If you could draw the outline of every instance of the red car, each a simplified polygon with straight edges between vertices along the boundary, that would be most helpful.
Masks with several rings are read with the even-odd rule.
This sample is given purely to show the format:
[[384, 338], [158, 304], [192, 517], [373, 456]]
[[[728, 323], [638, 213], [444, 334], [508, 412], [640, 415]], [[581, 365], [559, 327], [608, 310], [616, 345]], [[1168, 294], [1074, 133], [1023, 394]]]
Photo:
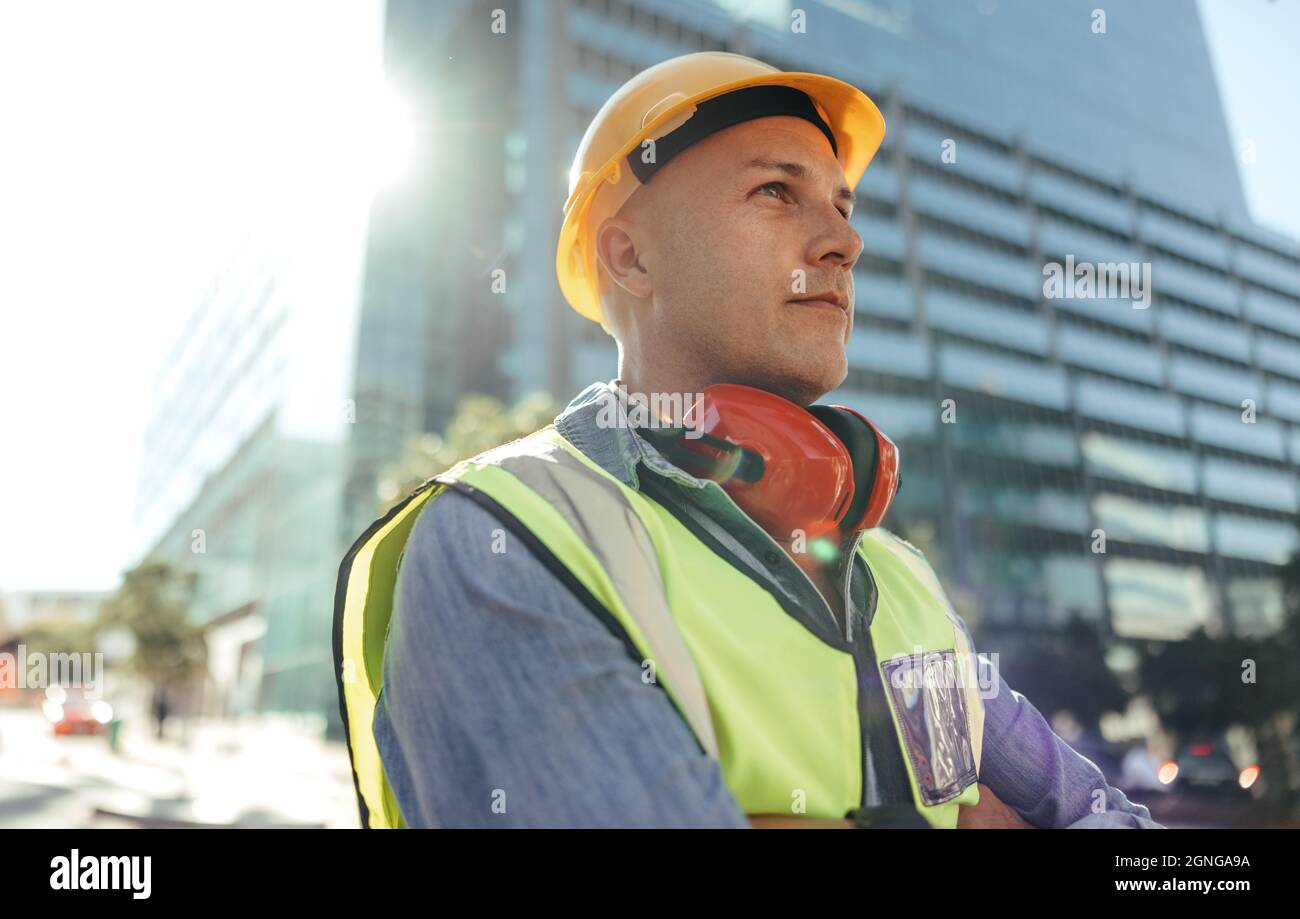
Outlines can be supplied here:
[[43, 711], [52, 724], [56, 736], [81, 734], [92, 735], [106, 733], [112, 717], [111, 707], [101, 699], [86, 699], [81, 690], [52, 687], [43, 705]]

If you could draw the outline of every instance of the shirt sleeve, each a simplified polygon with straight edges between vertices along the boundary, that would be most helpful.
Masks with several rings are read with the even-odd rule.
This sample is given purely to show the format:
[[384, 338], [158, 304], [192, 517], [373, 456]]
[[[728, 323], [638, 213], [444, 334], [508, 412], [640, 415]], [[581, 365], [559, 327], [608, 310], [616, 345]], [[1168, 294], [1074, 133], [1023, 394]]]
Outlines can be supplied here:
[[[1003, 681], [994, 661], [982, 655], [978, 657], [979, 676], [978, 681], [985, 705], [984, 733], [979, 778], [1000, 799], [1035, 827], [1161, 829], [1165, 828], [1151, 818], [1148, 808], [1130, 801], [1121, 790], [1109, 785], [1100, 769], [1056, 734], [1034, 704]], [[965, 622], [958, 619], [973, 650], [975, 646]]]
[[416, 521], [400, 568], [395, 609], [388, 636], [374, 730], [384, 768], [406, 821], [412, 827], [749, 827], [749, 823], [724, 783], [718, 764], [703, 752], [690, 728], [659, 684], [643, 682], [639, 656], [572, 592], [501, 518], [465, 495], [449, 490], [431, 503]]

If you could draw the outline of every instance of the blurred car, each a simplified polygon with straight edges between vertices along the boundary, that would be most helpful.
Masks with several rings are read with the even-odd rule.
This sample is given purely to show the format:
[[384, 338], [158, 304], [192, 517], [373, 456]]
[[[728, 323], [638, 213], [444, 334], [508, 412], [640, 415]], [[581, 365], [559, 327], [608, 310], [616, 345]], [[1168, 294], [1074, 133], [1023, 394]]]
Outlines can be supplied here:
[[1174, 790], [1161, 774], [1162, 760], [1149, 753], [1144, 742], [1110, 743], [1094, 732], [1086, 732], [1069, 743], [1074, 749], [1094, 763], [1102, 772], [1107, 782], [1124, 792], [1129, 797], [1140, 801], [1152, 794], [1167, 794]]
[[1241, 768], [1233, 760], [1225, 743], [1212, 739], [1202, 739], [1188, 744], [1171, 759], [1164, 762], [1159, 769], [1160, 780], [1174, 791], [1182, 792], [1187, 795], [1226, 800], [1244, 800], [1251, 797], [1249, 789], [1259, 775], [1258, 766], [1251, 765]]
[[1133, 744], [1123, 756], [1120, 779], [1117, 785], [1128, 794], [1167, 793], [1172, 791], [1169, 785], [1161, 779], [1161, 760], [1149, 752], [1143, 744]]
[[112, 707], [104, 699], [87, 699], [82, 689], [53, 686], [47, 690], [42, 709], [57, 736], [106, 734], [113, 717]]

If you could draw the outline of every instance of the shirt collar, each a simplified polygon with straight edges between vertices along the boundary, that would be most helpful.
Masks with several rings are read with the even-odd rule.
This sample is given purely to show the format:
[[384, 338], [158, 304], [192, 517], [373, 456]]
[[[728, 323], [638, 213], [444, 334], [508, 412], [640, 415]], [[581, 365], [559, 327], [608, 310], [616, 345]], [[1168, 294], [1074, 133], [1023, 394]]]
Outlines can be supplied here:
[[[605, 471], [629, 487], [639, 490], [638, 467], [643, 466], [688, 488], [674, 513], [691, 514], [690, 508], [703, 508], [705, 517], [716, 521], [722, 530], [710, 530], [731, 558], [743, 548], [752, 560], [764, 558], [774, 543], [752, 519], [747, 527], [740, 522], [748, 519], [716, 482], [696, 478], [669, 462], [653, 445], [636, 434], [628, 422], [625, 399], [617, 378], [607, 382], [596, 382], [583, 389], [556, 418], [554, 424], [561, 435]], [[766, 566], [755, 560], [750, 568], [764, 572], [797, 604], [819, 596], [811, 582], [790, 566], [776, 566], [770, 560]], [[871, 595], [864, 594], [862, 578], [853, 580], [853, 589], [848, 601], [856, 610], [863, 610], [868, 625], [874, 616], [876, 587], [869, 577]], [[826, 612], [838, 641], [840, 626], [827, 606]], [[827, 628], [825, 620], [817, 619], [819, 631]]]
[[693, 476], [673, 464], [649, 442], [636, 434], [628, 419], [627, 392], [619, 378], [604, 382], [595, 382], [583, 389], [555, 419], [554, 423], [560, 434], [600, 467], [629, 487], [639, 488], [637, 465], [643, 465], [655, 472], [690, 488], [705, 488], [707, 481]]

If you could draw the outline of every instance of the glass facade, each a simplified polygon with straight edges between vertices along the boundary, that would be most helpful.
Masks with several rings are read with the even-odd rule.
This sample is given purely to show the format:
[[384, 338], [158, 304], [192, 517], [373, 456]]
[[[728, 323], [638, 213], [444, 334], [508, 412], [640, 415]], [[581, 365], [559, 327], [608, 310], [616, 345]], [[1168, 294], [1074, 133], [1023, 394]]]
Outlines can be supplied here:
[[[1250, 224], [1195, 5], [1174, 0], [1107, 3], [1105, 32], [1095, 32], [1093, 2], [838, 0], [799, 3], [807, 29], [791, 33], [793, 3], [665, 0], [548, 0], [483, 4], [388, 0], [385, 23], [385, 71], [420, 125], [411, 177], [371, 206], [360, 279], [294, 292], [288, 264], [272, 259], [217, 285], [229, 304], [200, 310], [158, 385], [168, 398], [147, 443], [145, 530], [159, 553], [185, 559], [194, 527], [210, 528], [201, 616], [217, 617], [253, 604], [267, 619], [262, 705], [336, 713], [326, 645], [335, 572], [343, 550], [379, 512], [378, 476], [415, 435], [443, 428], [462, 393], [484, 392], [511, 399], [542, 389], [561, 399], [617, 372], [614, 342], [564, 303], [554, 277], [554, 252], [571, 159], [589, 119], [624, 80], [657, 61], [696, 50], [726, 50], [753, 55], [784, 69], [826, 72], [864, 87], [885, 111], [889, 135], [859, 185], [854, 222], [866, 245], [856, 271], [857, 309], [846, 383], [826, 399], [857, 406], [892, 434], [902, 450], [905, 483], [887, 524], [924, 546], [976, 628], [1053, 628], [1078, 615], [1126, 636], [1181, 636], [1194, 627], [1265, 631], [1279, 620], [1278, 566], [1297, 545], [1300, 454], [1300, 247]], [[1145, 309], [1130, 297], [1045, 297], [1044, 265], [1066, 260], [1150, 265]], [[301, 414], [304, 396], [318, 409], [347, 401], [353, 414], [337, 436], [285, 422]], [[341, 387], [302, 377], [301, 354], [323, 355], [344, 373]], [[506, 13], [504, 34], [487, 28], [495, 8]]]
[[201, 699], [205, 715], [236, 715], [260, 709], [312, 713], [328, 724], [338, 721], [329, 626], [340, 547], [344, 458], [356, 411], [352, 401], [350, 364], [366, 213], [360, 209], [311, 234], [264, 230], [249, 237], [197, 304], [156, 377], [154, 415], [146, 429], [137, 513], [139, 556], [170, 563], [197, 576], [190, 618], [205, 629], [209, 668]]
[[[1251, 630], [1272, 622], [1278, 565], [1295, 545], [1300, 426], [1300, 248], [1250, 225], [1195, 6], [1174, 2], [1112, 4], [1104, 35], [1089, 29], [1095, 3], [803, 3], [808, 31], [791, 40], [787, 4], [765, 4], [765, 15], [738, 22], [732, 4], [577, 0], [550, 4], [559, 43], [548, 66], [568, 96], [550, 99], [522, 84], [519, 91], [565, 126], [550, 149], [528, 151], [543, 175], [562, 177], [587, 121], [620, 83], [648, 63], [707, 47], [752, 54], [785, 69], [814, 69], [856, 82], [880, 102], [889, 128], [885, 144], [859, 185], [854, 224], [864, 239], [848, 380], [828, 398], [865, 410], [900, 442], [906, 471], [892, 526], [929, 535], [943, 575], [988, 626], [1050, 627], [1082, 614], [1123, 635], [1176, 638], [1194, 628]], [[1149, 265], [1147, 297], [1046, 298], [1043, 266], [1066, 260]], [[564, 332], [548, 366], [569, 368], [566, 393], [615, 371], [614, 346], [598, 328], [562, 310], [553, 319]], [[518, 208], [555, 207], [535, 186]], [[520, 389], [556, 377], [511, 380]], [[549, 260], [549, 248], [515, 257]]]

